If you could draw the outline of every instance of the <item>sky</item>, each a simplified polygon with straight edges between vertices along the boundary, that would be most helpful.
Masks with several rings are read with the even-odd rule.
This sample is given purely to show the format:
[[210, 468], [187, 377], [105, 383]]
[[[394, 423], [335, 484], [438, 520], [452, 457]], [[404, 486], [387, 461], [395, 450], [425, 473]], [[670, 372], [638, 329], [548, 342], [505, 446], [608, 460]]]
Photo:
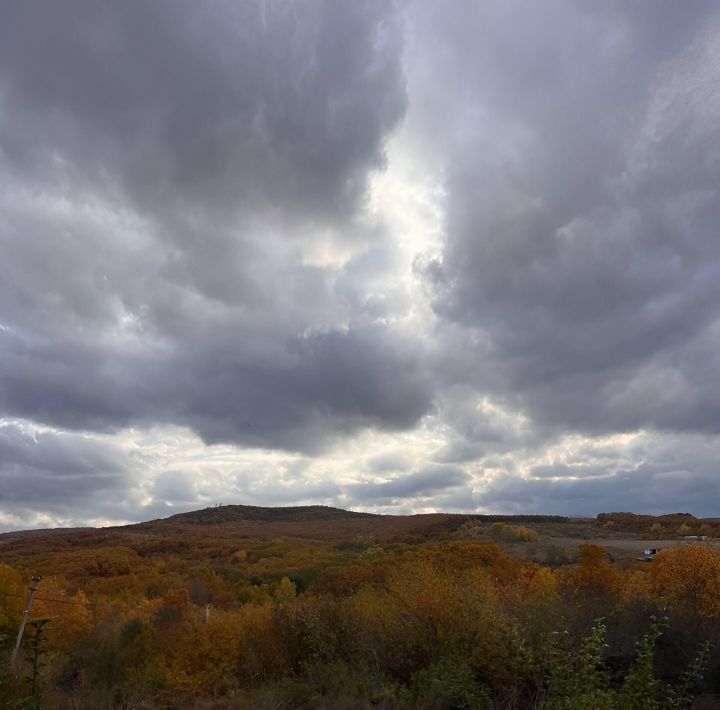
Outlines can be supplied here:
[[218, 504], [285, 505], [321, 504], [380, 513], [476, 512], [590, 515], [608, 511], [720, 513], [720, 7], [711, 1], [436, 0], [155, 0], [11, 0], [0, 5], [0, 530], [139, 521]]

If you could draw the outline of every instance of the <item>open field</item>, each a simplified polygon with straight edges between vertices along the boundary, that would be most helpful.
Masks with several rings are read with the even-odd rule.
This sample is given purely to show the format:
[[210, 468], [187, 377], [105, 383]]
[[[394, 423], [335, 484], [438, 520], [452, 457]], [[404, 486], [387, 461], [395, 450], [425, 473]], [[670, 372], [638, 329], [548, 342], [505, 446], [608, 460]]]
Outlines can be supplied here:
[[671, 539], [651, 539], [631, 537], [605, 538], [597, 537], [585, 538], [581, 541], [575, 537], [561, 537], [547, 538], [554, 544], [569, 548], [577, 548], [579, 544], [593, 544], [601, 547], [608, 551], [611, 560], [621, 560], [635, 558], [641, 555], [646, 548], [652, 548], [671, 549], [682, 544], [682, 541]]

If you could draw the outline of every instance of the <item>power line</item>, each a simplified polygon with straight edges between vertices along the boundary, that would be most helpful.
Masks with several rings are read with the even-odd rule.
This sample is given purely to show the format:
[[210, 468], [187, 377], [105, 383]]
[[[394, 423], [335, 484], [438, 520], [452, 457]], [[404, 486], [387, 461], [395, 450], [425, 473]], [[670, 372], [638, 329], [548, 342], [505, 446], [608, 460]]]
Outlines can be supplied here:
[[[87, 598], [85, 602], [73, 599], [58, 599], [36, 596], [33, 598], [37, 601], [43, 601], [62, 604], [73, 605], [73, 604], [80, 605], [89, 605], [89, 606], [101, 609], [115, 610], [119, 607], [116, 605], [104, 604], [88, 600]], [[20, 595], [6, 592], [0, 590], [0, 595], [14, 598], [25, 599], [24, 595]], [[209, 610], [204, 612], [209, 620]]]
[[[76, 600], [65, 600], [49, 598], [37, 596], [34, 598], [39, 601], [44, 601], [68, 604], [72, 604], [83, 603]], [[1, 591], [0, 590], [0, 594], [7, 597], [12, 597], [24, 599], [23, 595], [14, 594]]]
[[[115, 608], [114, 606], [99, 603], [88, 600], [85, 603], [79, 600], [69, 599], [58, 599], [36, 596], [34, 600], [65, 604], [79, 604], [83, 605], [86, 603], [94, 607], [110, 609]], [[24, 599], [25, 597], [21, 595], [0, 591], [0, 595], [17, 598]]]

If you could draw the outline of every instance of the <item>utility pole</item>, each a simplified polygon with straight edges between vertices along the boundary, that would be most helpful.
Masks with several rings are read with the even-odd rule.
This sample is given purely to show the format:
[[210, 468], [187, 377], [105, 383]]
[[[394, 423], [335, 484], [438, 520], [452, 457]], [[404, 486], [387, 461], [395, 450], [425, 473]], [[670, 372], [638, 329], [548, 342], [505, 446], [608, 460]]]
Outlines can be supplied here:
[[24, 611], [17, 637], [16, 644], [12, 652], [10, 664], [12, 669], [14, 670], [16, 666], [16, 661], [18, 652], [21, 645], [23, 634], [30, 614], [37, 589], [41, 580], [41, 576], [33, 576], [27, 607]]

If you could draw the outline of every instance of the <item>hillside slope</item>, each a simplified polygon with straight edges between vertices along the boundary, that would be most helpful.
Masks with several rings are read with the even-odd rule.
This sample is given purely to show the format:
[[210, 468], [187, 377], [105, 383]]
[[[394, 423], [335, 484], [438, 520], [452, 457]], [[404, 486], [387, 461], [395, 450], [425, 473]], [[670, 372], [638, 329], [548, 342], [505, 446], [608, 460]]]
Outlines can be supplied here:
[[[162, 520], [172, 523], [180, 522], [184, 523], [210, 525], [251, 521], [256, 522], [304, 522], [334, 520], [341, 520], [380, 517], [370, 513], [358, 512], [320, 505], [283, 507], [266, 507], [242, 505], [222, 505], [174, 515]], [[150, 521], [156, 523], [159, 521]]]

